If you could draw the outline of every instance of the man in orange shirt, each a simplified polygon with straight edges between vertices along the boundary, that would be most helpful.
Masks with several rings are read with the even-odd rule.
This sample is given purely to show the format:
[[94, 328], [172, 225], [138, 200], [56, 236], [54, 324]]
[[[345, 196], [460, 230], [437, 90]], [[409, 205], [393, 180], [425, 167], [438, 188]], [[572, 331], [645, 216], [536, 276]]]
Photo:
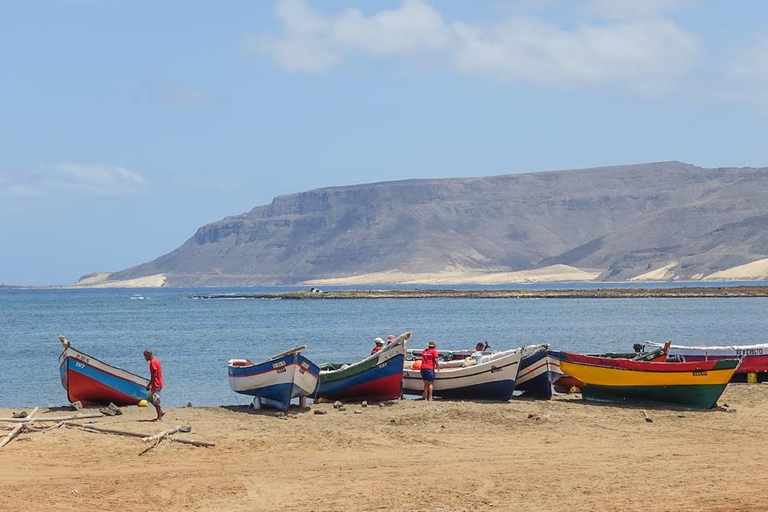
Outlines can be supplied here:
[[159, 360], [153, 356], [152, 350], [145, 350], [144, 353], [145, 360], [149, 361], [150, 381], [146, 388], [150, 392], [149, 396], [149, 400], [155, 408], [157, 413], [156, 421], [160, 421], [165, 414], [161, 406], [160, 394], [163, 386], [162, 366]]

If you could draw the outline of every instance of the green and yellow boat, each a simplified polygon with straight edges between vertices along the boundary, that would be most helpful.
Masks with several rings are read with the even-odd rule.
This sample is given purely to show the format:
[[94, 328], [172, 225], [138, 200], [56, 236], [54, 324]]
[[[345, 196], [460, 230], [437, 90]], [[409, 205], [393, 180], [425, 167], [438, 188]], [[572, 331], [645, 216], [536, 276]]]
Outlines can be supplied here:
[[672, 403], [691, 408], [708, 409], [714, 407], [729, 381], [741, 363], [741, 359], [727, 359], [691, 362], [670, 362], [642, 361], [594, 356], [564, 352], [550, 352], [549, 356], [559, 360], [562, 372], [583, 382], [582, 395], [585, 400], [612, 402], [626, 402], [634, 400], [645, 400]]

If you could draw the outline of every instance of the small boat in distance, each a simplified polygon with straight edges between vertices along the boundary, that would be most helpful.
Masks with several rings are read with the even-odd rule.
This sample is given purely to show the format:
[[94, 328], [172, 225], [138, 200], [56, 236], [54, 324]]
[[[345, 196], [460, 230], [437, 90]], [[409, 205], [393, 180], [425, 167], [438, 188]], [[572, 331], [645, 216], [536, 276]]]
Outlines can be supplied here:
[[58, 336], [64, 350], [58, 358], [61, 382], [67, 393], [67, 397], [70, 403], [79, 402], [84, 406], [95, 405], [107, 405], [111, 402], [119, 406], [136, 405], [142, 400], [147, 399], [148, 395], [147, 386], [150, 380], [103, 362], [73, 348], [70, 342], [63, 336]]
[[564, 352], [549, 352], [550, 356], [558, 359], [563, 372], [581, 381], [584, 386], [580, 389], [585, 400], [616, 402], [625, 402], [633, 400], [643, 400], [673, 403], [692, 408], [709, 409], [714, 406], [741, 362], [739, 359], [729, 359], [695, 362], [656, 362], [594, 356]]
[[[747, 374], [754, 373], [757, 381], [762, 382], [768, 380], [768, 344], [740, 345], [702, 345], [690, 346], [671, 344], [669, 354], [669, 359], [681, 359], [689, 362], [743, 358], [742, 363], [733, 377], [731, 382], [747, 382]], [[646, 341], [645, 346], [650, 347], [660, 347], [664, 344]]]
[[228, 371], [230, 386], [233, 391], [260, 399], [259, 403], [282, 410], [287, 410], [293, 398], [311, 396], [316, 390], [320, 368], [300, 353], [307, 347], [303, 344], [259, 363], [253, 363], [247, 359], [231, 359], [228, 363]]
[[[504, 401], [508, 401], [514, 392], [520, 361], [523, 353], [521, 348], [481, 356], [479, 364], [474, 358], [439, 363], [438, 369], [435, 373], [433, 395], [437, 397], [464, 399], [480, 399]], [[416, 360], [405, 367], [403, 379], [403, 389], [405, 393], [420, 395], [423, 391], [423, 383], [420, 371], [420, 360]]]
[[515, 386], [515, 391], [522, 391], [521, 396], [527, 398], [534, 398], [551, 399], [552, 395], [552, 367], [548, 353], [549, 344], [538, 344], [524, 347]]
[[361, 400], [384, 401], [400, 398], [407, 340], [411, 338], [411, 333], [407, 332], [401, 335], [378, 352], [356, 363], [349, 365], [327, 364], [320, 366], [319, 383], [314, 398], [318, 400]]

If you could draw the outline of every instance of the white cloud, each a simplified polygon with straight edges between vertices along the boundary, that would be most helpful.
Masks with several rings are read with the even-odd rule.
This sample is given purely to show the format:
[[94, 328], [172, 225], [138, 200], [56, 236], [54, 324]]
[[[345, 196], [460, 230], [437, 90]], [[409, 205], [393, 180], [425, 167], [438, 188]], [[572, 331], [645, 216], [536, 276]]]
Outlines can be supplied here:
[[768, 107], [768, 33], [764, 33], [757, 36], [750, 46], [736, 51], [726, 65], [723, 78], [715, 84], [714, 96], [719, 99], [733, 102], [757, 104]]
[[[449, 22], [431, 5], [422, 0], [404, 0], [400, 7], [366, 16], [358, 9], [351, 8], [334, 15], [322, 14], [310, 8], [304, 0], [280, 0], [275, 11], [282, 27], [280, 34], [260, 34], [249, 39], [249, 46], [272, 57], [280, 66], [289, 71], [319, 72], [341, 65], [345, 59], [358, 55], [400, 57], [416, 57], [431, 56], [460, 72], [481, 74], [503, 80], [561, 84], [578, 83], [621, 83], [643, 91], [665, 88], [693, 66], [699, 47], [698, 39], [671, 21], [656, 17], [633, 19], [597, 24], [583, 24], [567, 29], [534, 16], [511, 15], [495, 23], [477, 24], [460, 21]], [[659, 13], [663, 4], [682, 3], [674, 0], [648, 0], [657, 7], [645, 11]], [[602, 2], [594, 0], [587, 5], [597, 10]], [[617, 0], [617, 4], [630, 3]]]
[[0, 172], [0, 196], [10, 198], [23, 199], [44, 198], [71, 194], [76, 195], [109, 196], [129, 195], [142, 191], [147, 184], [142, 176], [131, 170], [117, 166], [89, 165], [65, 162], [52, 166], [46, 166], [34, 171], [18, 172]]
[[589, 0], [583, 7], [585, 12], [593, 14], [609, 19], [631, 19], [657, 17], [667, 11], [690, 6], [695, 3], [693, 0]]
[[762, 85], [768, 85], [768, 34], [762, 34], [756, 38], [752, 46], [738, 53], [731, 66], [730, 72], [730, 76], [735, 79], [761, 82]]

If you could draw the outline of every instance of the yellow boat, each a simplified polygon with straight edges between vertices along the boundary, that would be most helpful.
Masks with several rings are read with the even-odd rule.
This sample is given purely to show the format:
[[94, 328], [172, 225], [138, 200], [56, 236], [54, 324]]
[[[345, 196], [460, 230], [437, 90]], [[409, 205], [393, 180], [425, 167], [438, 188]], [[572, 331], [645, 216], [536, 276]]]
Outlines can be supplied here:
[[619, 359], [562, 352], [550, 352], [550, 356], [559, 360], [562, 372], [583, 381], [582, 395], [584, 399], [599, 401], [622, 402], [633, 400], [649, 400], [673, 403], [695, 408], [709, 409], [713, 407], [741, 363], [741, 359], [735, 359], [689, 362], [654, 362]]

